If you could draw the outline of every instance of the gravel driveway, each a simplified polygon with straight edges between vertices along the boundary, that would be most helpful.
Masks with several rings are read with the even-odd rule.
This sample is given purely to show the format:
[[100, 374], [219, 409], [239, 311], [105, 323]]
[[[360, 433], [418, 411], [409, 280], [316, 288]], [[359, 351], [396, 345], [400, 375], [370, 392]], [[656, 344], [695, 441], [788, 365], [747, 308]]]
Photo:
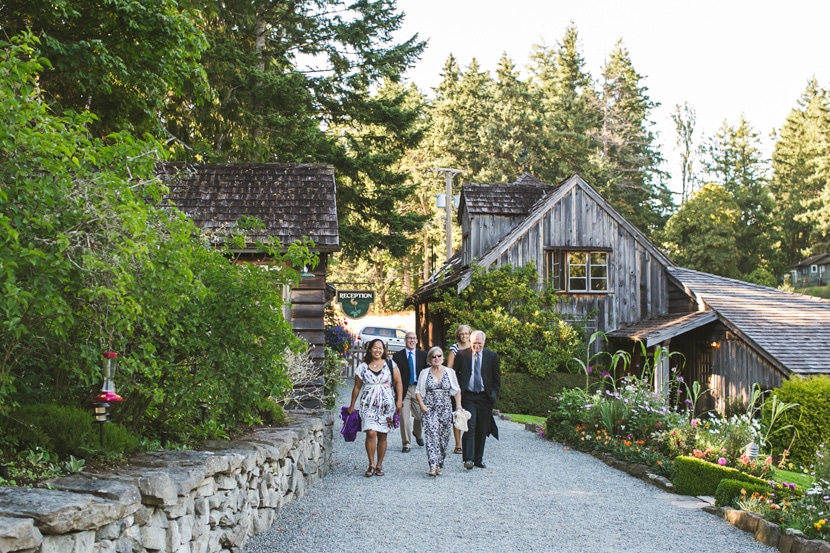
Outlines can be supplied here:
[[[384, 477], [363, 477], [368, 463], [361, 433], [354, 443], [345, 443], [338, 433], [335, 437], [334, 467], [325, 479], [303, 497], [285, 506], [270, 530], [248, 541], [245, 553], [326, 552], [447, 552], [452, 551], [515, 552], [618, 552], [749, 553], [778, 551], [755, 541], [752, 535], [737, 529], [717, 517], [696, 508], [700, 503], [692, 498], [670, 494], [608, 466], [593, 457], [544, 440], [515, 422], [499, 421], [500, 440], [488, 439], [485, 454], [486, 469], [464, 470], [459, 455], [449, 455], [442, 477], [429, 478], [425, 448], [414, 446], [410, 453], [402, 453], [399, 433], [390, 434]], [[337, 418], [335, 432], [341, 428]]]

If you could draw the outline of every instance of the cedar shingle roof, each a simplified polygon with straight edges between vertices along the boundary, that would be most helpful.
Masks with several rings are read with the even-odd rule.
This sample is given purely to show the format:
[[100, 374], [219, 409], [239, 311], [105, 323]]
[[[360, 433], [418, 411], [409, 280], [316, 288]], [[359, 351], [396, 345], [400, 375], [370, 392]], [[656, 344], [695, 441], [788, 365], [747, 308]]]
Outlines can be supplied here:
[[246, 232], [252, 242], [270, 237], [278, 238], [283, 247], [305, 236], [313, 239], [316, 251], [331, 252], [340, 250], [336, 204], [336, 191], [333, 166], [318, 164], [244, 163], [220, 164], [188, 164], [176, 162], [159, 164], [157, 170], [169, 187], [168, 198], [199, 227], [208, 230], [231, 226], [243, 216], [254, 217], [264, 222], [265, 229], [258, 233]]
[[826, 339], [830, 327], [830, 301], [810, 296], [792, 293], [682, 268], [670, 267], [666, 271], [699, 301], [718, 313], [719, 318], [732, 330], [754, 345], [787, 371], [803, 375], [823, 373], [830, 373], [830, 340]]
[[646, 347], [651, 347], [662, 342], [700, 327], [717, 320], [717, 314], [713, 311], [697, 311], [697, 312], [670, 314], [645, 320], [607, 333], [609, 338], [625, 338], [643, 342]]
[[469, 183], [463, 185], [463, 197], [469, 213], [474, 214], [517, 215], [526, 215], [534, 204], [548, 193], [552, 191], [553, 187], [543, 183], [529, 174], [523, 174], [515, 183], [503, 184], [481, 184]]

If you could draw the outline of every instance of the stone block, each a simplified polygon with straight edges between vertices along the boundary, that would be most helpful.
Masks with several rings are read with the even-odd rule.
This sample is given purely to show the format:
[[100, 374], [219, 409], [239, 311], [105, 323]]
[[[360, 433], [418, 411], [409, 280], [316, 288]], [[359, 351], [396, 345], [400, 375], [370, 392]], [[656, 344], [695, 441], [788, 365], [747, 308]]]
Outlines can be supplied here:
[[170, 524], [166, 530], [166, 545], [167, 543], [166, 551], [174, 552], [178, 549], [182, 542], [178, 524], [174, 522]]
[[761, 519], [757, 520], [757, 527], [754, 536], [756, 540], [766, 545], [773, 547], [777, 547], [782, 533], [780, 526], [771, 522]]
[[45, 536], [41, 548], [41, 553], [92, 553], [95, 540], [95, 531], [88, 531], [69, 533], [61, 535], [51, 535]]
[[40, 531], [36, 528], [32, 519], [28, 518], [22, 518], [0, 517], [0, 553], [8, 553], [30, 549], [38, 548], [42, 543], [43, 537]]
[[151, 510], [146, 507], [142, 505], [133, 515], [135, 524], [141, 526], [145, 525], [149, 522], [151, 514]]
[[238, 487], [237, 483], [235, 479], [229, 476], [225, 475], [217, 475], [213, 478], [215, 479], [216, 487], [221, 490], [228, 490], [235, 489]]
[[165, 529], [152, 526], [146, 526], [141, 528], [141, 543], [147, 550], [158, 551], [166, 551], [166, 534]]
[[121, 533], [122, 529], [122, 525], [121, 521], [117, 521], [106, 525], [100, 528], [96, 532], [95, 539], [96, 541], [107, 540], [116, 540]]
[[109, 540], [101, 540], [95, 542], [93, 546], [93, 553], [116, 553], [116, 542]]
[[193, 515], [185, 515], [176, 521], [181, 537], [181, 543], [187, 543], [191, 541], [193, 537], [193, 533], [194, 521]]
[[211, 496], [215, 494], [216, 486], [213, 476], [205, 479], [196, 491], [196, 497], [207, 497]]
[[276, 514], [274, 509], [262, 508], [257, 510], [254, 514], [251, 529], [252, 535], [259, 535], [269, 530], [274, 521]]
[[104, 499], [86, 494], [34, 488], [4, 487], [0, 489], [0, 517], [29, 518], [34, 520], [34, 524], [42, 534], [65, 534], [71, 532], [97, 528], [118, 520], [129, 514], [124, 503]]

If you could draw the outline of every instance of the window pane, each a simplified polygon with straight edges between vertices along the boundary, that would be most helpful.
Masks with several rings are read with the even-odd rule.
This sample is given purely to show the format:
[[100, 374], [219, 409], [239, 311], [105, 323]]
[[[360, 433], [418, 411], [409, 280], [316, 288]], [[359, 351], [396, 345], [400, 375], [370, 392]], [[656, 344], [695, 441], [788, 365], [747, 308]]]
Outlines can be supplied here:
[[608, 274], [607, 269], [607, 252], [591, 252], [591, 259], [590, 271], [591, 277], [591, 285], [590, 289], [593, 291], [608, 291], [607, 278]]
[[587, 267], [588, 255], [583, 252], [573, 252], [568, 254], [568, 277], [569, 275], [568, 288], [569, 291], [588, 291]]

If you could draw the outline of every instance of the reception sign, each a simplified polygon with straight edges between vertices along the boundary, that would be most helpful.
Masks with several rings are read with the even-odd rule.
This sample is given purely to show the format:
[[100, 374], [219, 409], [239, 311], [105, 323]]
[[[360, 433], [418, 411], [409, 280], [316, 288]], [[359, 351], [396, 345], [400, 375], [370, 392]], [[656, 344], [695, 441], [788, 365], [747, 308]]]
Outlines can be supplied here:
[[346, 316], [352, 319], [358, 319], [364, 317], [368, 312], [370, 306], [374, 300], [374, 291], [337, 291], [336, 301], [340, 304], [342, 310]]

